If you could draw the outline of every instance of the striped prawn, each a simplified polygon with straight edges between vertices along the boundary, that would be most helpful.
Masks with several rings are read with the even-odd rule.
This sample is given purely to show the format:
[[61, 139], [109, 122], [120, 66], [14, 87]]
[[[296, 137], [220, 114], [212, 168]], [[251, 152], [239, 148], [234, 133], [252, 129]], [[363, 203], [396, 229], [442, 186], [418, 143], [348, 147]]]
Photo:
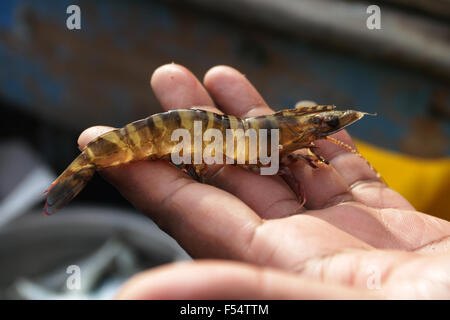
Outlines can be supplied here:
[[[359, 155], [356, 151], [349, 146], [328, 136], [339, 131], [362, 118], [367, 113], [351, 110], [342, 111], [336, 110], [335, 106], [327, 105], [303, 106], [298, 104], [295, 109], [287, 109], [279, 111], [273, 114], [241, 119], [230, 115], [221, 115], [196, 108], [183, 110], [176, 110], [152, 115], [144, 119], [133, 122], [121, 128], [110, 131], [98, 137], [89, 143], [81, 153], [53, 183], [46, 192], [46, 202], [44, 208], [45, 215], [53, 214], [71, 201], [85, 186], [97, 170], [143, 160], [165, 160], [170, 161], [170, 157], [178, 142], [171, 139], [172, 132], [176, 129], [185, 129], [194, 134], [194, 121], [201, 121], [203, 130], [211, 128], [217, 129], [225, 135], [225, 130], [250, 129], [278, 129], [279, 144], [278, 148], [280, 163], [279, 175], [285, 175], [289, 164], [302, 159], [315, 168], [321, 163], [327, 163], [314, 149], [314, 141], [320, 139], [326, 139], [347, 149]], [[234, 160], [238, 165], [251, 169], [259, 169], [264, 166], [259, 159], [250, 159], [247, 152], [238, 148], [244, 148], [248, 150], [248, 139], [243, 146], [237, 145], [231, 153], [224, 150], [223, 154], [229, 159]], [[206, 163], [191, 165], [184, 168], [194, 168], [197, 176], [201, 178]], [[246, 155], [243, 163], [237, 163], [237, 156], [242, 150]], [[300, 149], [308, 149], [308, 154], [293, 153]], [[202, 149], [208, 147], [208, 142], [203, 142]], [[298, 188], [299, 197], [302, 189]], [[306, 199], [301, 198], [302, 205]]]

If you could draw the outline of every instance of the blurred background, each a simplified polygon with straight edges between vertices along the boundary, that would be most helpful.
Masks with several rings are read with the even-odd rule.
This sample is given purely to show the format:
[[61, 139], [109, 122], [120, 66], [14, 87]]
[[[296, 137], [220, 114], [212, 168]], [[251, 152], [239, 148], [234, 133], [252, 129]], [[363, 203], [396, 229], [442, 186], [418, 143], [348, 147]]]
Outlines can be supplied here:
[[[119, 0], [76, 1], [54, 0], [1, 0], [0, 5], [0, 269], [0, 298], [110, 298], [124, 279], [142, 269], [189, 257], [176, 243], [146, 219], [141, 217], [113, 188], [96, 175], [83, 192], [60, 214], [50, 218], [43, 217], [38, 196], [78, 153], [77, 140], [79, 133], [87, 127], [100, 124], [119, 127], [161, 110], [149, 86], [149, 79], [154, 69], [163, 64], [174, 62], [184, 65], [200, 77], [212, 66], [222, 64], [233, 66], [245, 74], [274, 109], [291, 108], [301, 99], [379, 114], [348, 128], [360, 150], [382, 174], [389, 185], [406, 197], [418, 210], [450, 220], [450, 0], [385, 0], [374, 2], [351, 0], [223, 0], [219, 1]], [[64, 280], [69, 276], [66, 266], [83, 264], [83, 290], [67, 290]], [[73, 4], [81, 7], [81, 30], [69, 30], [66, 25], [68, 6]], [[367, 28], [367, 7], [377, 4], [381, 10], [381, 30]]]

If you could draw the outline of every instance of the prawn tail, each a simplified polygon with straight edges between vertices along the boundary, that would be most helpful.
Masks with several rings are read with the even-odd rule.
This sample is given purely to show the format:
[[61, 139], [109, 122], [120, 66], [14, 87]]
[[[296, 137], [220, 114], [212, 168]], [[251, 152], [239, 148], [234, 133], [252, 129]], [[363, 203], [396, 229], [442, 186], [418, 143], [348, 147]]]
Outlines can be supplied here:
[[84, 188], [95, 172], [95, 166], [87, 162], [86, 164], [82, 153], [68, 167], [52, 184], [42, 195], [46, 195], [46, 202], [43, 210], [44, 210], [45, 215], [51, 215], [66, 205]]

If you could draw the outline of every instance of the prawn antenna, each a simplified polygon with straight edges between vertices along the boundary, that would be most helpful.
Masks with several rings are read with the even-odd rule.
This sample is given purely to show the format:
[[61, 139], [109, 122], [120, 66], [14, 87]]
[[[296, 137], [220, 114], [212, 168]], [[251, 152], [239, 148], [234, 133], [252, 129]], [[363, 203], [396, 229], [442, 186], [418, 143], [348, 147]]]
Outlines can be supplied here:
[[385, 180], [381, 175], [365, 157], [356, 150], [349, 145], [341, 141], [327, 135], [326, 139], [332, 143], [341, 147], [363, 159], [372, 171], [376, 174], [377, 178], [381, 180], [386, 186], [387, 184]]

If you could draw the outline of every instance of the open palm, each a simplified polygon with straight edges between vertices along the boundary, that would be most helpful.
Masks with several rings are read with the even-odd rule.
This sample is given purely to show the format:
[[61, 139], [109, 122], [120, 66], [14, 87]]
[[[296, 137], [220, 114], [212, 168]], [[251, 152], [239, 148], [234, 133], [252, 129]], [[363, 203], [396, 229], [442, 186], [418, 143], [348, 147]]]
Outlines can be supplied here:
[[[377, 179], [376, 175], [361, 158], [329, 142], [323, 140], [316, 142], [319, 152], [331, 165], [314, 169], [301, 162], [292, 165], [291, 170], [303, 187], [307, 202], [302, 213], [295, 214], [299, 206], [297, 196], [280, 176], [262, 176], [236, 166], [223, 166], [207, 173], [206, 184], [196, 182], [178, 169], [161, 161], [147, 161], [105, 170], [101, 173], [135, 206], [154, 220], [160, 227], [171, 235], [195, 258], [216, 259], [174, 264], [153, 269], [136, 276], [127, 283], [119, 294], [119, 298], [183, 299], [238, 298], [294, 298], [450, 298], [450, 223], [417, 211], [402, 197]], [[223, 66], [214, 67], [206, 73], [202, 85], [189, 70], [179, 65], [171, 64], [158, 68], [152, 76], [151, 85], [164, 110], [205, 106], [211, 111], [245, 117], [267, 114], [273, 112], [246, 78], [235, 69]], [[108, 127], [92, 127], [83, 132], [78, 141], [81, 148], [98, 135], [112, 129]], [[350, 136], [344, 130], [332, 136], [353, 146]]]

